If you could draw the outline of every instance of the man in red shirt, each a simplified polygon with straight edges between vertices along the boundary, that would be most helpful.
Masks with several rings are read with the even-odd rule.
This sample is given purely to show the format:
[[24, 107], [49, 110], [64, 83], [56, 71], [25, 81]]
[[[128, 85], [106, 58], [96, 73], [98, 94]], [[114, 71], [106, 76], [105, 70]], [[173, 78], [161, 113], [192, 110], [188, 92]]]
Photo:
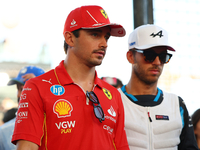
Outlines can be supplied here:
[[124, 128], [124, 111], [122, 101], [119, 92], [112, 86], [98, 78], [94, 67], [100, 65], [106, 53], [107, 46], [107, 42], [110, 36], [116, 36], [121, 37], [125, 35], [125, 30], [121, 25], [110, 23], [109, 19], [105, 11], [99, 6], [91, 6], [84, 6], [74, 9], [68, 16], [64, 28], [65, 48], [66, 58], [57, 67], [42, 75], [28, 81], [25, 86], [21, 95], [20, 106], [17, 116], [14, 133], [12, 138], [12, 142], [17, 145], [17, 150], [25, 150], [29, 149], [34, 150], [87, 150], [127, 150], [129, 149]]

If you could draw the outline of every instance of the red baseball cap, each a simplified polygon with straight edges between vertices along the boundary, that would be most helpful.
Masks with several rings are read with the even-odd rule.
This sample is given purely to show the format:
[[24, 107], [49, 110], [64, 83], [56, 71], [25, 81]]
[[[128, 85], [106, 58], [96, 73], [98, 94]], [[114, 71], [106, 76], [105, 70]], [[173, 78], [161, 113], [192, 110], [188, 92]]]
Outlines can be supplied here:
[[105, 11], [102, 7], [94, 5], [90, 5], [86, 6], [82, 6], [75, 9], [71, 11], [66, 20], [64, 27], [63, 36], [67, 31], [71, 32], [78, 29], [82, 28], [83, 29], [93, 29], [102, 27], [106, 26], [110, 26], [111, 30], [111, 35], [114, 36], [122, 37], [125, 36], [126, 32], [124, 28], [120, 25], [115, 23], [110, 23], [110, 21]]

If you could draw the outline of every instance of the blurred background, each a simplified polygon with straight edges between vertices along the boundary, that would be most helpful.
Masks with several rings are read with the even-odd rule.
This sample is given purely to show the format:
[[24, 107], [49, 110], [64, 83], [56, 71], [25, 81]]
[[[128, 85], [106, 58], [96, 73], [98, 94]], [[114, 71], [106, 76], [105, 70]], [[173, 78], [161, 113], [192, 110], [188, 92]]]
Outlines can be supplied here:
[[27, 65], [35, 65], [42, 68], [47, 71], [58, 65], [60, 61], [66, 57], [63, 48], [63, 44], [64, 38], [62, 33], [66, 17], [71, 10], [82, 5], [99, 5], [103, 7], [107, 13], [111, 22], [120, 24], [124, 26], [127, 32], [126, 36], [121, 38], [113, 37], [109, 38], [107, 53], [102, 65], [97, 67], [98, 77], [108, 76], [119, 78], [125, 85], [128, 81], [131, 73], [131, 66], [126, 59], [126, 53], [128, 50], [128, 36], [136, 27], [142, 24], [153, 23], [166, 29], [169, 34], [169, 43], [176, 49], [169, 64], [165, 65], [164, 71], [159, 81], [159, 87], [165, 91], [175, 93], [183, 98], [191, 115], [200, 105], [198, 93], [200, 90], [200, 29], [200, 1], [198, 0], [128, 0], [124, 1], [118, 0], [113, 1], [103, 0], [76, 0], [72, 1], [62, 0], [54, 0], [50, 1], [46, 0], [0, 0], [0, 120], [5, 111], [13, 107], [17, 107], [17, 90], [15, 85], [7, 87], [7, 83], [11, 78], [16, 77], [20, 69]]

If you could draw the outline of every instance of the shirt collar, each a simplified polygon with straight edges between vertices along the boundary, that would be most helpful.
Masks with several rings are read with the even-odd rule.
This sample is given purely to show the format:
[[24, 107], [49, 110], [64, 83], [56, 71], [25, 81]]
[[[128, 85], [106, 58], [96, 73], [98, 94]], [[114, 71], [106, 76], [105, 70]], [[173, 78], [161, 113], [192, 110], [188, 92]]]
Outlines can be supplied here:
[[59, 65], [55, 68], [54, 72], [58, 81], [59, 84], [59, 81], [61, 85], [64, 85], [73, 83], [73, 81], [66, 70], [64, 66], [64, 60], [62, 60]]
[[[64, 60], [62, 60], [59, 65], [55, 68], [54, 72], [56, 75], [56, 79], [57, 77], [58, 83], [59, 81], [61, 85], [71, 84], [74, 83], [73, 80], [72, 80], [64, 66]], [[97, 73], [95, 70], [95, 76], [94, 85], [97, 86], [101, 88], [103, 87], [102, 82], [102, 81], [99, 77], [98, 79]]]

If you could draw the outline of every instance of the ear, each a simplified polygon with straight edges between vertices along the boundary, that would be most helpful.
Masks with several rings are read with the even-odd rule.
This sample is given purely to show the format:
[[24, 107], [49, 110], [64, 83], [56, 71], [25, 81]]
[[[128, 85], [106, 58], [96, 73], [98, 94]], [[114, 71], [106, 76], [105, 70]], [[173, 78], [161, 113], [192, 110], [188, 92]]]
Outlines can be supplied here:
[[126, 55], [127, 59], [129, 62], [129, 63], [134, 64], [134, 57], [133, 52], [132, 52], [129, 50]]
[[74, 46], [73, 35], [74, 37], [73, 33], [67, 31], [64, 35], [65, 41], [70, 47], [73, 47]]

